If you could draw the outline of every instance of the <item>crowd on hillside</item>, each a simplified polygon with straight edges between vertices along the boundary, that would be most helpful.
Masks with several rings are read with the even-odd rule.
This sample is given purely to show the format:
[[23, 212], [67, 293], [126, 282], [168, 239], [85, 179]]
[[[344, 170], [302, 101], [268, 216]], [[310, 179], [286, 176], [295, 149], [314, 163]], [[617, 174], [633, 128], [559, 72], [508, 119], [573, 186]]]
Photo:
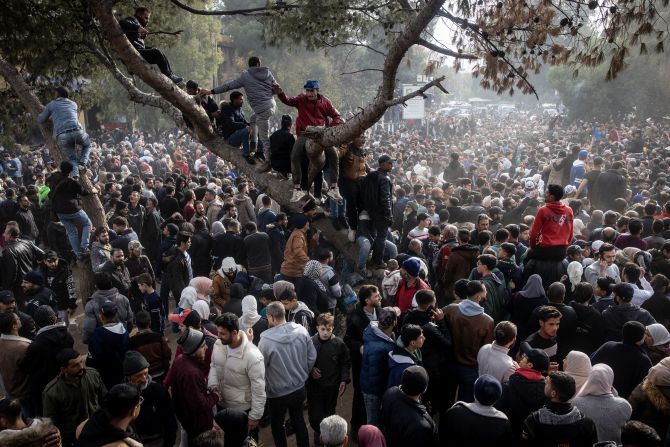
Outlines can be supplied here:
[[[67, 159], [58, 164], [45, 148], [24, 151], [4, 149], [0, 166], [0, 373], [5, 397], [0, 400], [0, 446], [251, 446], [268, 425], [275, 445], [283, 447], [293, 435], [298, 446], [344, 446], [349, 440], [365, 447], [420, 445], [657, 446], [670, 444], [670, 123], [626, 117], [606, 123], [569, 122], [559, 117], [495, 116], [447, 117], [432, 122], [430, 137], [422, 127], [374, 128], [340, 147], [327, 149], [326, 164], [309, 186], [304, 131], [307, 126], [335, 126], [345, 122], [314, 80], [306, 81], [305, 93], [289, 98], [257, 57], [249, 59], [249, 69], [237, 80], [206, 91], [189, 82], [189, 93], [198, 96], [222, 135], [265, 174], [290, 179], [301, 212], [287, 213], [269, 191], [258, 191], [252, 178], [187, 136], [108, 133], [90, 136], [81, 128], [67, 90], [62, 87], [37, 119], [52, 122], [54, 135]], [[242, 110], [245, 94], [233, 92], [221, 109], [208, 95], [244, 87], [256, 119], [246, 122]], [[295, 136], [288, 114], [273, 131], [274, 95], [297, 111]], [[88, 216], [80, 199], [97, 194], [105, 215]], [[352, 388], [350, 422], [336, 414], [347, 388]], [[81, 296], [72, 269], [95, 286], [91, 296]], [[355, 246], [353, 260], [334, 239]], [[135, 18], [148, 23], [147, 9], [139, 8]], [[324, 233], [314, 228], [329, 218]], [[176, 344], [167, 341], [169, 332], [177, 334]]]

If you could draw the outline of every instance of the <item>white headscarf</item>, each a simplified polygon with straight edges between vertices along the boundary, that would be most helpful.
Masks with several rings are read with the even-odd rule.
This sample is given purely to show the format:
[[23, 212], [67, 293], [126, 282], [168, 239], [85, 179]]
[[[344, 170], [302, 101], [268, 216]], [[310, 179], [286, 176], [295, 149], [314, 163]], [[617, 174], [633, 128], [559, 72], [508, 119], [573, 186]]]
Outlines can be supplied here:
[[659, 323], [657, 323], [646, 326], [646, 330], [648, 331], [652, 338], [653, 342], [652, 346], [666, 345], [670, 340], [670, 333], [665, 326]]
[[590, 395], [595, 396], [601, 396], [611, 394], [616, 396], [617, 392], [613, 387], [614, 373], [610, 366], [601, 363], [594, 365], [588, 378], [580, 390], [578, 391], [577, 396], [586, 396]]
[[581, 263], [577, 261], [573, 261], [568, 264], [567, 270], [567, 274], [571, 285], [571, 290], [574, 291], [576, 287], [582, 280], [583, 272], [583, 267]]
[[248, 295], [243, 298], [242, 303], [242, 315], [239, 320], [240, 330], [245, 331], [245, 330], [253, 327], [261, 318], [257, 311], [257, 301], [255, 297], [251, 295]]
[[192, 309], [193, 304], [197, 299], [197, 292], [195, 288], [191, 286], [186, 286], [182, 291], [180, 298], [179, 304], [178, 306], [182, 309]]
[[574, 378], [577, 390], [581, 389], [589, 377], [592, 370], [590, 358], [587, 355], [579, 351], [570, 351], [565, 359], [566, 364], [565, 372]]

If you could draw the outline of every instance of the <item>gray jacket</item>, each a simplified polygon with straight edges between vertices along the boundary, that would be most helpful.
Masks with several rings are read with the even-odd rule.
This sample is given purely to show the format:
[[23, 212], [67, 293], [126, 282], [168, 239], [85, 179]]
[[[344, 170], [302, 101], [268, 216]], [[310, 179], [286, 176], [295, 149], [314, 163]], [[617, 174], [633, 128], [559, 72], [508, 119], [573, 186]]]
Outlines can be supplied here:
[[117, 315], [119, 322], [123, 323], [128, 331], [132, 328], [133, 314], [128, 299], [124, 296], [120, 294], [116, 288], [112, 288], [108, 290], [96, 290], [85, 305], [85, 312], [82, 330], [82, 342], [88, 345], [90, 338], [98, 324], [98, 317], [102, 304], [107, 301], [111, 301], [116, 303], [118, 311]]
[[315, 363], [317, 354], [312, 341], [306, 329], [302, 326], [293, 322], [289, 322], [269, 329], [261, 333], [258, 347], [263, 355], [266, 370], [265, 374], [267, 397], [274, 398], [288, 395], [304, 387], [310, 372]]
[[227, 82], [214, 88], [213, 91], [216, 95], [231, 90], [244, 88], [250, 105], [255, 114], [260, 114], [274, 107], [275, 103], [272, 90], [272, 85], [277, 83], [271, 71], [266, 67], [249, 67], [246, 71], [242, 72], [238, 78]]

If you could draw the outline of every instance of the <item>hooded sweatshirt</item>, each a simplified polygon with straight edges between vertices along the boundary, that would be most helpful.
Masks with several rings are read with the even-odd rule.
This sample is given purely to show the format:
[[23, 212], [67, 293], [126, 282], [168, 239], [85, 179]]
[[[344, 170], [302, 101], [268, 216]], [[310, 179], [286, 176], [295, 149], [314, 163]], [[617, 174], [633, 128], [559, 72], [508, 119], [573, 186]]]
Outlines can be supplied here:
[[403, 371], [409, 367], [415, 365], [422, 366], [422, 357], [420, 349], [416, 349], [412, 354], [405, 347], [400, 337], [396, 341], [396, 345], [392, 351], [388, 353], [389, 378], [388, 381], [387, 388], [400, 385]]
[[98, 325], [98, 317], [102, 304], [106, 301], [111, 301], [116, 303], [118, 311], [117, 319], [124, 324], [128, 330], [132, 327], [133, 315], [128, 299], [124, 296], [118, 293], [117, 288], [112, 288], [108, 290], [97, 290], [91, 297], [85, 306], [85, 314], [82, 331], [82, 340], [84, 344], [88, 344], [90, 336]]
[[305, 328], [311, 336], [315, 333], [313, 324], [314, 314], [304, 302], [298, 300], [298, 305], [294, 310], [287, 311], [286, 316], [286, 322], [293, 322], [299, 324]]
[[574, 161], [570, 171], [570, 184], [578, 188], [586, 173], [585, 161], [579, 159]]
[[244, 88], [251, 108], [255, 114], [260, 114], [274, 107], [275, 103], [273, 96], [272, 85], [278, 83], [268, 67], [249, 67], [246, 71], [242, 72], [238, 78], [225, 83], [213, 89], [213, 93], [218, 94], [231, 90], [240, 88]]
[[288, 322], [268, 329], [262, 333], [258, 348], [263, 355], [266, 371], [265, 377], [267, 398], [275, 398], [285, 396], [303, 388], [311, 370], [315, 363], [317, 354], [311, 338], [304, 327], [293, 322]]
[[539, 209], [530, 232], [530, 247], [533, 248], [537, 245], [546, 246], [568, 246], [572, 240], [573, 234], [573, 210], [559, 201], [546, 203], [547, 204]]

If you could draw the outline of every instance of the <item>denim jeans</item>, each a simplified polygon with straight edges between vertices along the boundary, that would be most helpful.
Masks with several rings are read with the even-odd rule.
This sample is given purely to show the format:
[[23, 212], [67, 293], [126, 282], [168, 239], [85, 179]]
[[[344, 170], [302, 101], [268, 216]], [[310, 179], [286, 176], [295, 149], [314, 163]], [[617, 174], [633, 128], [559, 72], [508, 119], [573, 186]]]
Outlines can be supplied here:
[[340, 202], [332, 199], [329, 202], [330, 213], [330, 217], [334, 219], [340, 217], [345, 217], [345, 205], [344, 201]]
[[[57, 136], [57, 141], [67, 158], [73, 166], [72, 176], [79, 176], [78, 168], [78, 164], [87, 165], [89, 160], [89, 156], [91, 151], [90, 147], [91, 145], [88, 134], [82, 130], [63, 133]], [[77, 157], [76, 145], [82, 145], [81, 154]]]
[[251, 133], [250, 140], [254, 142], [260, 141], [263, 146], [263, 152], [266, 160], [270, 161], [269, 121], [275, 113], [275, 106], [259, 114], [254, 113], [250, 118]]
[[243, 128], [236, 131], [226, 139], [226, 142], [234, 146], [242, 145], [243, 151], [243, 156], [248, 158], [250, 154], [250, 142], [249, 133], [247, 128]]
[[[87, 215], [83, 210], [77, 211], [79, 212], [68, 214], [57, 213], [58, 218], [64, 225], [68, 239], [75, 255], [78, 257], [82, 249], [87, 251], [89, 243], [91, 226], [91, 222]], [[78, 224], [82, 227], [81, 239], [79, 239]]]
[[373, 425], [379, 427], [380, 425], [380, 415], [381, 399], [376, 395], [363, 393], [363, 397], [367, 418], [367, 425]]
[[309, 437], [307, 428], [303, 414], [303, 408], [306, 396], [306, 391], [304, 387], [294, 392], [280, 397], [267, 399], [271, 422], [271, 429], [275, 447], [287, 447], [287, 441], [284, 426], [284, 419], [288, 409], [289, 414], [296, 436], [296, 443], [298, 447], [309, 447]]
[[470, 367], [457, 364], [456, 369], [458, 385], [458, 392], [457, 397], [459, 401], [468, 402], [474, 402], [474, 383], [478, 377], [478, 367]]
[[[357, 262], [359, 271], [365, 269], [367, 261], [372, 245], [370, 241], [366, 237], [360, 236], [356, 238], [356, 242], [359, 247], [358, 259]], [[384, 254], [383, 259], [394, 259], [398, 254], [398, 250], [395, 244], [385, 239], [384, 244]]]

